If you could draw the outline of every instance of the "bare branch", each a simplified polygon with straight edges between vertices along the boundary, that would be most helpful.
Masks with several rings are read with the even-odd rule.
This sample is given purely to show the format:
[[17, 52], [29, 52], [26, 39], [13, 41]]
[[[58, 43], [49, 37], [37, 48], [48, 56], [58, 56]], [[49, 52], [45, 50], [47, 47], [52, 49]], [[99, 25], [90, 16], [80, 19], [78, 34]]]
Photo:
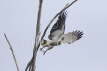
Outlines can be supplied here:
[[40, 33], [40, 24], [41, 18], [42, 6], [43, 0], [39, 0], [39, 7], [37, 19], [36, 31], [35, 42], [34, 46], [34, 50], [36, 50], [36, 52], [33, 51], [33, 56], [30, 62], [28, 63], [26, 68], [25, 71], [35, 71], [35, 66], [36, 68], [35, 64], [36, 66], [35, 62], [36, 62], [37, 51], [38, 51], [37, 47], [36, 47], [39, 41], [39, 36], [38, 36]]
[[[34, 49], [38, 50], [37, 49], [36, 47], [39, 41], [39, 36], [38, 36], [40, 32], [40, 26], [41, 18], [42, 6], [43, 0], [39, 0], [39, 7], [37, 20], [36, 31], [35, 41], [34, 48]], [[35, 61], [36, 63], [36, 59], [37, 51], [36, 54], [34, 56], [32, 67], [32, 71], [35, 71], [35, 66], [36, 68], [35, 64], [36, 66]]]
[[17, 70], [18, 71], [20, 71], [19, 68], [15, 55], [11, 44], [7, 37], [5, 33], [4, 32], [4, 36], [9, 46], [9, 48], [11, 52], [16, 66]]
[[42, 6], [43, 0], [39, 0], [39, 7], [37, 19], [36, 30], [36, 37], [40, 31], [40, 26], [41, 16]]

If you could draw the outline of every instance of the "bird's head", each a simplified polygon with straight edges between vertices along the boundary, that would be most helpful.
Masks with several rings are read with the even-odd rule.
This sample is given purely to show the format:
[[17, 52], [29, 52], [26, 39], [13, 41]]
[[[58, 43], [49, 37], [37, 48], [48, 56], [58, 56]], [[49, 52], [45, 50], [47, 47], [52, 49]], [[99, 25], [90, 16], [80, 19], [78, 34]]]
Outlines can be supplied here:
[[43, 39], [41, 42], [41, 45], [46, 45], [47, 44], [47, 40]]

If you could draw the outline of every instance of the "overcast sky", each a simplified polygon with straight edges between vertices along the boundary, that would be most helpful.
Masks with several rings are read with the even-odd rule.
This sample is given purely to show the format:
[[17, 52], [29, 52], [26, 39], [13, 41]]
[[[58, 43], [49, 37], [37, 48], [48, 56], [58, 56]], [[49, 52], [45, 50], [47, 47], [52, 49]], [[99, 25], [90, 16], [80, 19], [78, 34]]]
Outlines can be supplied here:
[[[107, 7], [107, 0], [78, 0], [78, 2], [68, 9], [68, 14], [66, 24], [66, 33], [71, 32], [76, 29], [84, 31], [84, 35], [83, 38], [76, 42], [70, 45], [67, 44], [56, 47], [48, 52], [47, 52], [45, 56], [43, 56], [41, 51], [38, 53], [37, 64], [37, 70], [40, 71], [107, 71]], [[26, 65], [31, 58], [32, 56], [32, 52], [34, 40], [35, 32], [36, 17], [38, 8], [38, 0], [0, 0], [0, 71], [16, 71], [16, 68], [10, 51], [6, 42], [4, 38], [3, 33], [6, 33], [9, 39], [12, 44], [20, 69], [20, 71], [24, 71]], [[41, 31], [43, 31], [46, 26], [55, 14], [61, 10], [66, 4], [73, 1], [74, 0], [44, 0], [42, 14], [41, 27], [42, 27]]]

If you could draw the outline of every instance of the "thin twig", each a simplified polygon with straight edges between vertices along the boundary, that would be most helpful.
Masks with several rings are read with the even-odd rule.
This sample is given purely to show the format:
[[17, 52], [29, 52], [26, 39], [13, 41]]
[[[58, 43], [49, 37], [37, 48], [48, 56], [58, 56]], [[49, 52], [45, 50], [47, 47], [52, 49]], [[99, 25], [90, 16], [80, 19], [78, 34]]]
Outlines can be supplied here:
[[4, 32], [4, 36], [9, 46], [9, 50], [10, 49], [15, 63], [17, 70], [18, 71], [20, 71], [19, 68], [15, 55], [11, 44], [7, 37], [5, 33]]
[[[42, 8], [43, 0], [39, 0], [39, 7], [37, 19], [36, 32], [35, 40], [34, 49], [36, 48], [36, 50], [38, 49], [36, 47], [39, 41], [39, 36], [38, 36], [40, 32], [40, 28], [41, 16]], [[37, 52], [36, 52], [34, 56], [32, 67], [32, 70], [30, 71], [35, 71], [36, 66], [35, 61], [36, 63], [36, 58]]]

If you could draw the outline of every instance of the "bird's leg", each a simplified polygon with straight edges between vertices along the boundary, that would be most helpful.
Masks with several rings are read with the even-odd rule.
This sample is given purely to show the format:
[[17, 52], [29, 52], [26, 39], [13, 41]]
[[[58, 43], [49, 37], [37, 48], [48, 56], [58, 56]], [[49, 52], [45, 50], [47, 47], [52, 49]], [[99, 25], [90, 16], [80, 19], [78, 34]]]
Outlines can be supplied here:
[[43, 55], [45, 55], [45, 53], [49, 50], [53, 48], [54, 47], [49, 47], [44, 51]]

